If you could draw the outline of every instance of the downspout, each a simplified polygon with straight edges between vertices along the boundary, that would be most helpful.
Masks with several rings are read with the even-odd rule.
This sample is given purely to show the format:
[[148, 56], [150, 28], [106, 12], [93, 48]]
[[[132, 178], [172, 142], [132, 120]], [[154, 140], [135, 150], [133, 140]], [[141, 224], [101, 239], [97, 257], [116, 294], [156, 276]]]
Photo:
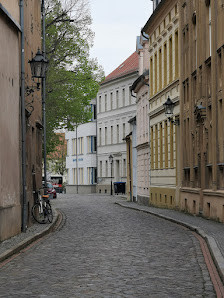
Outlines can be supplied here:
[[20, 15], [21, 37], [21, 112], [22, 132], [21, 130], [22, 136], [22, 226], [21, 228], [22, 232], [26, 232], [27, 224], [27, 207], [26, 186], [26, 130], [25, 109], [25, 68], [24, 47], [25, 40], [24, 35], [24, 1], [20, 0]]
[[145, 35], [145, 33], [142, 28], [141, 32], [142, 36], [148, 40], [149, 40], [149, 36]]
[[[44, 148], [43, 147], [44, 155], [44, 191], [46, 194], [47, 188], [47, 172], [46, 153], [46, 99], [45, 101], [46, 95], [46, 78], [45, 75], [43, 79], [42, 77], [42, 111], [43, 117], [42, 115], [43, 126]], [[42, 54], [44, 58], [46, 58], [45, 39], [45, 5], [44, 0], [42, 0], [41, 10], [42, 14]]]

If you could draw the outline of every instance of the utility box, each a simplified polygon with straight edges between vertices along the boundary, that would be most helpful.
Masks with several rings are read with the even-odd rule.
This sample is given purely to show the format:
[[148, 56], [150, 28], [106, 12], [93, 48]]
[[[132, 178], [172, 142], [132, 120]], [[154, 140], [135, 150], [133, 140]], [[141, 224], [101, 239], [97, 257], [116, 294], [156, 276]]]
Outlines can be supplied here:
[[126, 182], [114, 182], [114, 193], [116, 194], [120, 193], [125, 194], [126, 190]]

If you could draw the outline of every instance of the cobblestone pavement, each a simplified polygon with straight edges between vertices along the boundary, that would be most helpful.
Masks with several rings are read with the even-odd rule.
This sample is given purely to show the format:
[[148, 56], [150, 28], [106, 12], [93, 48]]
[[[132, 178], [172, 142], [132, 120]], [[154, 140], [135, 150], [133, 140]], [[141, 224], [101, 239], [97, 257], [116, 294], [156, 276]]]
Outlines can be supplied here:
[[124, 208], [114, 204], [116, 197], [91, 195], [87, 196], [69, 195], [62, 195], [52, 203], [63, 212], [65, 218], [63, 226], [57, 231], [45, 238], [34, 246], [20, 255], [0, 269], [0, 297], [147, 297], [216, 297], [198, 242], [191, 232], [175, 224], [148, 214]]

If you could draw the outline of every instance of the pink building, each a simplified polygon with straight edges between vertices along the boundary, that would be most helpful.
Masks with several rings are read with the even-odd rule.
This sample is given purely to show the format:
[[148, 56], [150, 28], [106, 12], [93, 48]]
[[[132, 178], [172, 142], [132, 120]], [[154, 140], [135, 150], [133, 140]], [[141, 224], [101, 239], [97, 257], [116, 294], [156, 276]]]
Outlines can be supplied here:
[[[136, 190], [137, 193], [136, 196], [138, 203], [148, 205], [149, 203], [149, 171], [150, 167], [149, 163], [150, 159], [149, 152], [149, 121], [148, 114], [149, 108], [148, 104], [149, 78], [149, 69], [148, 60], [149, 62], [148, 42], [147, 38], [142, 36], [137, 38], [137, 42], [136, 49], [139, 56], [139, 76], [134, 82], [131, 87], [132, 94], [135, 93], [137, 106], [136, 116], [137, 128], [136, 126], [137, 132], [136, 148], [137, 152], [137, 162], [133, 159], [133, 167], [136, 162], [137, 173]], [[133, 180], [133, 187], [135, 183]], [[134, 188], [132, 192], [135, 192]]]

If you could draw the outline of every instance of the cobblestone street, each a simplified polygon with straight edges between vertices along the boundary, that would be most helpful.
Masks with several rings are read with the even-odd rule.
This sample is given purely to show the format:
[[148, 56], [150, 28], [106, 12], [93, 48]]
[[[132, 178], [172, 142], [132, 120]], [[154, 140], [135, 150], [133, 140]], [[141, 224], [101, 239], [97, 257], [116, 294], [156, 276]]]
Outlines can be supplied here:
[[117, 197], [90, 195], [83, 196], [75, 195], [59, 195], [57, 200], [53, 200], [53, 206], [61, 210], [64, 216], [63, 223], [60, 229], [46, 237], [42, 240], [0, 269], [0, 297], [154, 297], [216, 297], [200, 248], [198, 241], [190, 231], [178, 225], [145, 213], [120, 207], [115, 204]]

